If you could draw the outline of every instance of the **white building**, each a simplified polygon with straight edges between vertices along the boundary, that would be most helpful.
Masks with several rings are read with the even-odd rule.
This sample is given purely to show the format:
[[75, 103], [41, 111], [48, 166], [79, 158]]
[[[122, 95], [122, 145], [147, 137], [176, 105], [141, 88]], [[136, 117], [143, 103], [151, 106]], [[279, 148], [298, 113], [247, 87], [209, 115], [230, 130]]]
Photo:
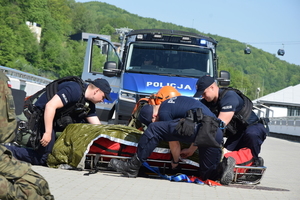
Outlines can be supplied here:
[[28, 21], [26, 21], [26, 25], [28, 26], [31, 31], [35, 36], [38, 42], [39, 43], [40, 43], [41, 37], [42, 28], [41, 28], [40, 24], [38, 24], [34, 22], [33, 23]]
[[263, 113], [264, 111], [268, 117], [282, 117], [299, 116], [300, 118], [300, 84], [294, 86], [290, 86], [286, 88], [259, 98], [253, 101], [254, 105], [255, 105], [262, 109]]
[[[300, 84], [294, 86], [290, 86], [286, 88], [259, 98], [253, 101], [255, 107], [259, 109], [258, 112], [259, 115], [269, 117], [270, 121], [269, 125], [271, 134], [274, 133], [278, 136], [290, 139], [299, 141], [300, 133]], [[288, 135], [290, 137], [285, 137]]]

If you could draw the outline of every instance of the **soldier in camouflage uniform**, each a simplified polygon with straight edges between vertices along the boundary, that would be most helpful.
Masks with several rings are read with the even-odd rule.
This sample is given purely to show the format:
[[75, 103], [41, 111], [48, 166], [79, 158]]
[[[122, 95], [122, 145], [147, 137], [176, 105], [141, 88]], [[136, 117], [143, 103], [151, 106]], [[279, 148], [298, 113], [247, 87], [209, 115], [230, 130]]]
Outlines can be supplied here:
[[[51, 195], [47, 181], [39, 174], [32, 170], [30, 164], [25, 162], [20, 161], [16, 159], [12, 156], [12, 152], [10, 151], [4, 146], [0, 144], [0, 200], [9, 199], [30, 199], [34, 200], [43, 199], [54, 199], [53, 195]], [[8, 86], [9, 78], [0, 70], [0, 143], [4, 143], [13, 141], [15, 137], [15, 131], [17, 124], [16, 118], [14, 101], [12, 95], [11, 90]]]
[[0, 72], [0, 143], [4, 143], [13, 141], [15, 137], [15, 131], [17, 124], [17, 122], [15, 112], [15, 107], [12, 95], [11, 90], [8, 86], [9, 79], [8, 78], [1, 70]]
[[50, 200], [55, 198], [51, 195], [47, 181], [39, 174], [32, 170], [30, 164], [25, 162], [20, 161], [16, 159], [12, 156], [12, 152], [11, 152], [2, 145], [0, 145], [0, 199], [4, 200], [5, 199], [27, 199], [36, 200], [43, 199]]

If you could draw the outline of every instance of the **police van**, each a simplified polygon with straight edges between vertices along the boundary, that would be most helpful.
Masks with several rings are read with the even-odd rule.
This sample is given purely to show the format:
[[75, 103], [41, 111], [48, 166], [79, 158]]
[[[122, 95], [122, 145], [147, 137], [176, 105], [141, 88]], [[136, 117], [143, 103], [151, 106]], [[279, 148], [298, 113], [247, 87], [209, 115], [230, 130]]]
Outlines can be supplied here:
[[114, 115], [115, 123], [120, 123], [128, 120], [137, 101], [141, 98], [148, 97], [152, 94], [157, 92], [162, 86], [171, 86], [177, 89], [182, 95], [189, 96], [193, 96], [196, 90], [195, 86], [198, 78], [204, 75], [210, 75], [218, 80], [220, 85], [229, 85], [229, 73], [221, 70], [218, 78], [217, 63], [217, 56], [216, 51], [217, 41], [212, 38], [193, 33], [180, 31], [159, 29], [143, 29], [141, 30], [133, 30], [126, 34], [120, 49], [117, 49], [111, 42], [106, 39], [93, 36], [89, 37], [82, 76], [82, 80], [92, 80], [98, 78], [104, 78], [109, 81], [112, 88], [111, 95], [113, 102], [106, 101], [97, 105], [97, 110], [100, 120], [109, 121]]

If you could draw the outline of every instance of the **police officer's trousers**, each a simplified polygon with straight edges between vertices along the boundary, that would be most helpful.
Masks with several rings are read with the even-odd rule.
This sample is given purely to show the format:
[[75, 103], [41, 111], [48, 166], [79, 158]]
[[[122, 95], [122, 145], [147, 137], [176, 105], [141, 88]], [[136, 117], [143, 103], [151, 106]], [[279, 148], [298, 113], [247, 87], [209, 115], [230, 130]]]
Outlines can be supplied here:
[[18, 159], [19, 160], [24, 161], [30, 163], [34, 165], [41, 165], [46, 166], [47, 160], [49, 153], [51, 153], [55, 142], [55, 135], [56, 137], [55, 131], [52, 131], [52, 134], [51, 139], [49, 143], [46, 147], [43, 147], [41, 144], [38, 149], [35, 150], [28, 148], [13, 146], [9, 146], [5, 145], [5, 147], [11, 151], [12, 151], [14, 157]]
[[258, 123], [248, 127], [242, 134], [238, 134], [228, 137], [228, 138], [225, 143], [224, 147], [229, 150], [232, 151], [238, 151], [238, 150], [246, 147], [250, 149], [252, 154], [254, 158], [258, 158], [258, 156], [261, 150], [261, 146], [265, 139], [268, 131], [264, 126], [263, 124], [259, 123]]
[[[178, 134], [175, 128], [179, 120], [173, 120], [173, 121], [164, 122], [166, 121], [151, 123], [147, 129], [142, 136], [138, 144], [137, 154], [140, 161], [145, 162], [150, 155], [157, 146], [160, 141], [178, 141], [190, 144], [194, 142], [196, 136], [195, 132], [192, 136], [183, 136]], [[221, 148], [209, 147], [198, 147], [199, 153], [199, 163], [200, 167], [199, 170], [200, 174], [200, 178], [204, 180], [208, 179], [215, 180], [218, 178], [217, 167], [221, 159], [222, 153]], [[222, 131], [218, 129], [215, 139], [220, 145], [223, 141], [223, 135]]]

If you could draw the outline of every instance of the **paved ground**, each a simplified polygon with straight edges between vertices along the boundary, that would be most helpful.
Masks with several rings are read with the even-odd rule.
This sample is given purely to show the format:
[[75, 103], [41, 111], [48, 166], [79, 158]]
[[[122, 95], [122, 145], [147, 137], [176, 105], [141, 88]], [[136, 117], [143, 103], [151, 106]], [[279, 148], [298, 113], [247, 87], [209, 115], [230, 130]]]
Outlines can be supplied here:
[[176, 182], [171, 182], [166, 180], [150, 178], [126, 178], [114, 173], [101, 172], [88, 176], [82, 175], [86, 172], [64, 170], [62, 169], [54, 169], [37, 166], [33, 166], [33, 169], [43, 175], [49, 183], [51, 192], [57, 200], [66, 200], [70, 199], [74, 200], [99, 199], [113, 200], [118, 199], [154, 199], [158, 200], [163, 199], [228, 199], [232, 200], [253, 199], [281, 199], [290, 199], [295, 200], [300, 199], [300, 174], [299, 170], [300, 164], [299, 154], [300, 150], [300, 143], [269, 137], [268, 137], [263, 145], [261, 156], [264, 158], [267, 169], [263, 178], [260, 184], [256, 186], [252, 186], [238, 185], [210, 187], [206, 185], [199, 185], [190, 183]]

